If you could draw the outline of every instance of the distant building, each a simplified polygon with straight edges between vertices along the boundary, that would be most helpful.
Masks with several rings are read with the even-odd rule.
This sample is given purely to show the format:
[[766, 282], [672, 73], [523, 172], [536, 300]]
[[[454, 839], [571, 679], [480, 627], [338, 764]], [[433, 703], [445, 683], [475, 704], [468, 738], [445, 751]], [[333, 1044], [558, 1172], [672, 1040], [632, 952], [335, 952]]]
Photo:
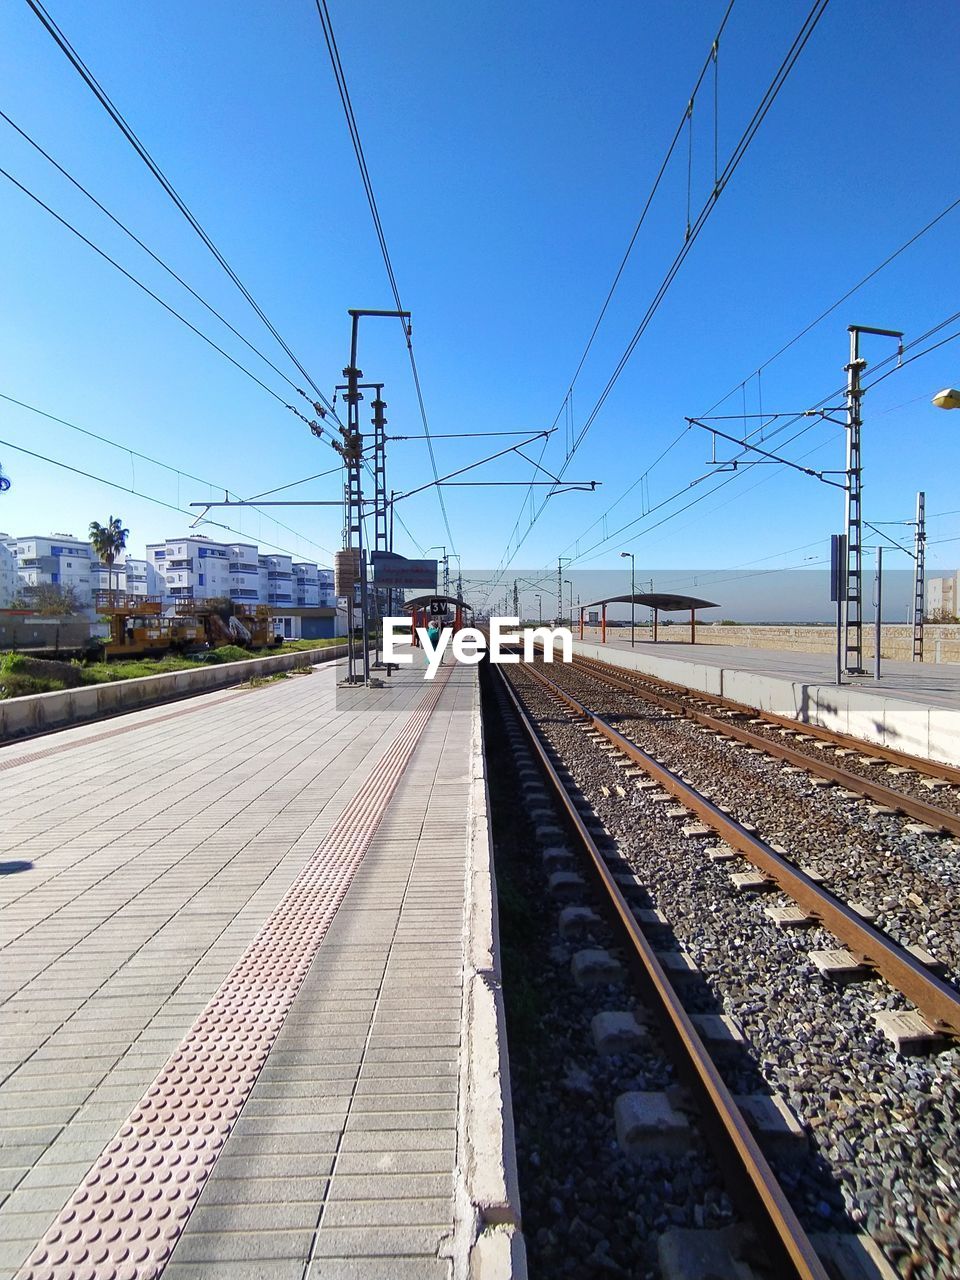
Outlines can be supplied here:
[[320, 593], [319, 572], [317, 564], [306, 562], [297, 562], [292, 565], [295, 596], [293, 603], [300, 607], [314, 607], [320, 605]]
[[258, 559], [260, 600], [275, 608], [279, 611], [296, 605], [293, 581], [294, 576], [292, 558], [286, 555], [260, 555]]
[[337, 599], [334, 588], [334, 569], [319, 568], [318, 574], [319, 603], [321, 607], [337, 608]]
[[233, 602], [255, 605], [261, 601], [260, 588], [260, 570], [258, 548], [256, 544], [236, 543], [230, 545], [229, 572], [229, 597]]
[[12, 552], [7, 548], [8, 535], [0, 532], [0, 608], [9, 608], [16, 597], [19, 589], [19, 580], [16, 564], [16, 559]]
[[[24, 588], [44, 583], [73, 588], [84, 610], [94, 611], [96, 592], [110, 590], [130, 595], [159, 596], [168, 607], [182, 601], [223, 599], [252, 608], [266, 604], [283, 622], [286, 635], [300, 635], [300, 618], [289, 611], [336, 609], [332, 569], [324, 569], [311, 562], [293, 562], [290, 555], [260, 553], [256, 542], [219, 542], [199, 534], [148, 544], [146, 558], [128, 557], [107, 568], [90, 543], [68, 534], [35, 535], [17, 538], [0, 532], [0, 608], [8, 607]], [[340, 630], [340, 622], [330, 624], [332, 634]]]
[[124, 573], [124, 589], [128, 595], [143, 595], [156, 594], [149, 589], [149, 579], [150, 567], [147, 560], [128, 557], [122, 566]]
[[955, 572], [944, 576], [928, 577], [926, 584], [926, 617], [946, 616], [956, 617], [960, 608], [960, 572]]
[[231, 598], [230, 567], [231, 560], [230, 547], [200, 535], [146, 545], [148, 568], [153, 567], [158, 593], [173, 603], [182, 600], [201, 600], [213, 598]]
[[16, 589], [44, 584], [72, 588], [84, 608], [92, 606], [95, 576], [94, 571], [100, 562], [89, 541], [78, 539], [72, 535], [55, 533], [47, 536], [34, 535], [16, 538], [3, 535], [3, 545], [14, 558], [19, 582]]

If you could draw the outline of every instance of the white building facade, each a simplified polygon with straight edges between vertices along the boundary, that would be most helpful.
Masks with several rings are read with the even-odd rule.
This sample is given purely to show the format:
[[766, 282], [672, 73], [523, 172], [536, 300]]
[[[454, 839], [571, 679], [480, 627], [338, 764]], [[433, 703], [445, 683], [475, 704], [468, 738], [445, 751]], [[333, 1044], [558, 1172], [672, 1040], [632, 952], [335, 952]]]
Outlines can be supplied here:
[[53, 585], [73, 589], [82, 607], [92, 607], [95, 578], [94, 571], [100, 563], [89, 541], [81, 540], [69, 534], [53, 534], [46, 536], [33, 535], [19, 538], [3, 537], [5, 549], [14, 557], [19, 582], [17, 588], [41, 585]]
[[261, 602], [259, 552], [256, 544], [242, 543], [230, 544], [229, 576], [230, 580], [229, 597], [234, 603], [254, 605]]
[[333, 571], [309, 562], [293, 562], [291, 555], [261, 554], [255, 542], [220, 542], [197, 534], [146, 545], [146, 557], [121, 559], [108, 571], [89, 542], [67, 534], [35, 535], [17, 538], [0, 532], [0, 607], [8, 606], [24, 588], [44, 583], [73, 588], [83, 609], [93, 610], [96, 592], [112, 590], [132, 595], [160, 597], [168, 607], [180, 601], [223, 599], [253, 608], [263, 603], [279, 614], [298, 608], [337, 607], [333, 592]]
[[299, 607], [317, 607], [320, 602], [319, 570], [317, 564], [306, 562], [293, 563], [294, 604]]
[[19, 588], [19, 578], [16, 566], [16, 558], [6, 545], [9, 536], [0, 532], [0, 608], [9, 608], [18, 594]]
[[213, 541], [202, 536], [192, 536], [147, 546], [148, 586], [153, 582], [157, 588], [156, 592], [172, 603], [183, 600], [203, 600], [213, 598], [230, 598], [230, 569], [231, 557], [229, 545]]
[[293, 582], [294, 577], [292, 557], [285, 555], [260, 555], [258, 559], [260, 600], [279, 611], [297, 606], [296, 593]]
[[926, 589], [926, 617], [934, 617], [941, 615], [956, 617], [960, 608], [960, 572], [947, 575], [927, 578]]

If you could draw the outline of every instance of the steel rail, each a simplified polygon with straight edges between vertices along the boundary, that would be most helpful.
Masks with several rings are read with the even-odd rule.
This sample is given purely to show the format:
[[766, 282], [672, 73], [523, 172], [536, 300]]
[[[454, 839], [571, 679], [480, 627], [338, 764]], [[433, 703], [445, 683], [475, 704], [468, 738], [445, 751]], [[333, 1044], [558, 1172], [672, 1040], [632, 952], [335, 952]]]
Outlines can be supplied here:
[[600, 660], [577, 655], [581, 661], [610, 669], [617, 672], [627, 672], [639, 681], [649, 681], [697, 701], [709, 702], [731, 711], [764, 721], [777, 727], [784, 728], [842, 747], [878, 757], [922, 775], [936, 778], [960, 786], [960, 768], [940, 761], [918, 757], [881, 744], [866, 741], [845, 733], [788, 717], [739, 702], [722, 695], [693, 689], [644, 672], [636, 671]]
[[773, 881], [800, 906], [845, 944], [861, 963], [873, 969], [912, 1002], [933, 1029], [960, 1038], [960, 995], [948, 984], [927, 970], [910, 952], [857, 915], [857, 913], [696, 790], [564, 690], [525, 662], [522, 669], [582, 718], [717, 832], [724, 842], [735, 849]]
[[776, 1275], [787, 1280], [829, 1280], [827, 1271], [809, 1240], [741, 1112], [603, 858], [547, 752], [530, 717], [502, 669], [498, 668], [504, 687], [542, 767], [586, 853], [614, 921], [627, 942], [631, 964], [647, 994], [655, 998], [662, 1023], [672, 1043], [682, 1073], [697, 1095], [701, 1120], [714, 1145], [716, 1157], [727, 1177], [731, 1196], [738, 1201], [770, 1251], [770, 1261]]
[[587, 673], [603, 683], [653, 703], [693, 721], [703, 727], [717, 732], [825, 778], [938, 829], [960, 836], [960, 814], [956, 814], [849, 771], [827, 761], [750, 731], [727, 720], [721, 720], [684, 704], [657, 690], [649, 689], [638, 681], [605, 668], [601, 670], [588, 659], [574, 658], [573, 667]]

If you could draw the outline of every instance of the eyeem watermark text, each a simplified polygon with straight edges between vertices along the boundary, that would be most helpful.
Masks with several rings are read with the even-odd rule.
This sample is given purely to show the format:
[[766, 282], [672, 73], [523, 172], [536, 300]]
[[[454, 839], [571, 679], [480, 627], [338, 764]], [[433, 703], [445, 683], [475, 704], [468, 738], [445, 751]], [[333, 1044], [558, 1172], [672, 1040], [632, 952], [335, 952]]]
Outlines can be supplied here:
[[[417, 627], [415, 631], [428, 661], [424, 679], [432, 680], [448, 647], [456, 661], [468, 665], [477, 665], [488, 651], [491, 663], [514, 664], [520, 662], [520, 655], [510, 649], [523, 645], [523, 661], [532, 662], [537, 644], [542, 646], [544, 662], [553, 662], [555, 645], [559, 644], [563, 663], [572, 663], [573, 646], [570, 628], [540, 626], [514, 631], [519, 625], [519, 617], [491, 617], [489, 621], [489, 641], [484, 633], [473, 627], [463, 628], [454, 634], [449, 628], [441, 628], [436, 644], [432, 642], [427, 628]], [[412, 624], [411, 617], [384, 617], [383, 622], [383, 661], [399, 665], [410, 665], [414, 662], [413, 654], [407, 644], [399, 652], [396, 646], [401, 637], [408, 642]]]

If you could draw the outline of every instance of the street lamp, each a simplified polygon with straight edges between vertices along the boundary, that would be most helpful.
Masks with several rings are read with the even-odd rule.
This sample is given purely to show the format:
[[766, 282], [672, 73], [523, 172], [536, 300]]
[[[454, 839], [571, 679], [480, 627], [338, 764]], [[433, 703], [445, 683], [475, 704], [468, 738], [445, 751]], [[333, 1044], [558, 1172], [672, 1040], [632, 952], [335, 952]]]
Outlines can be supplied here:
[[932, 404], [936, 407], [947, 410], [952, 409], [960, 409], [960, 390], [952, 388], [946, 388], [937, 393], [932, 399]]
[[439, 550], [442, 552], [441, 560], [444, 567], [443, 592], [444, 596], [449, 594], [449, 572], [447, 551], [445, 545], [437, 544], [427, 548], [426, 551]]
[[620, 554], [621, 558], [625, 558], [629, 557], [631, 560], [631, 647], [633, 648], [635, 644], [635, 598], [635, 556], [633, 552], [623, 551]]

